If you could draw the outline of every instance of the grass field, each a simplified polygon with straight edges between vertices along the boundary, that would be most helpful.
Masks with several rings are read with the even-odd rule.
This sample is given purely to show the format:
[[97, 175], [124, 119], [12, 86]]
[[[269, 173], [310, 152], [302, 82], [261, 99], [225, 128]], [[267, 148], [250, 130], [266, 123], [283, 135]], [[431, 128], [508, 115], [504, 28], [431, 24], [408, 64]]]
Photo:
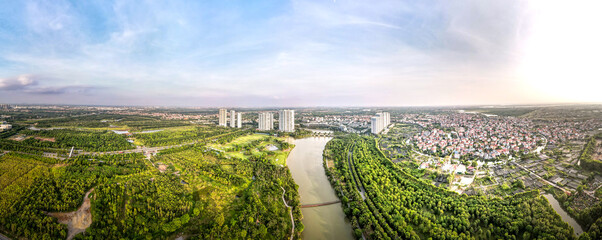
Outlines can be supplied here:
[[242, 136], [234, 140], [226, 145], [226, 146], [230, 145], [241, 144], [246, 144], [251, 142], [252, 141], [258, 140], [266, 138], [269, 138], [269, 136], [260, 134], [252, 134], [250, 135]]
[[[281, 144], [279, 144], [277, 140], [284, 141], [284, 139], [260, 134], [252, 134], [240, 137], [227, 144], [222, 145], [218, 144], [210, 144], [209, 147], [220, 151], [228, 157], [242, 159], [247, 159], [252, 156], [257, 156], [262, 154], [266, 154], [268, 159], [272, 160], [274, 164], [280, 165], [284, 166], [289, 153], [292, 148], [286, 149], [283, 150]], [[271, 151], [267, 149], [271, 146], [275, 146], [279, 149]]]

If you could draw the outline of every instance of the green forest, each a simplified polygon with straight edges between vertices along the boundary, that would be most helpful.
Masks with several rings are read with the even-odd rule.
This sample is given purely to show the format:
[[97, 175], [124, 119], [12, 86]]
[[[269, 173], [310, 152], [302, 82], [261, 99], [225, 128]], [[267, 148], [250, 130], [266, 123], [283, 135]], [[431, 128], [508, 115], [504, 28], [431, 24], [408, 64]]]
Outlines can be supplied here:
[[324, 153], [326, 160], [334, 161], [334, 166], [328, 169], [327, 174], [338, 195], [342, 200], [345, 213], [353, 226], [357, 237], [363, 236], [369, 239], [531, 239], [571, 239], [575, 238], [571, 227], [556, 214], [547, 201], [536, 192], [527, 192], [504, 198], [491, 198], [461, 195], [432, 185], [419, 180], [407, 173], [403, 169], [386, 158], [378, 148], [374, 138], [350, 135], [336, 138], [328, 143]]
[[121, 135], [116, 134], [110, 131], [100, 130], [89, 130], [85, 131], [79, 130], [62, 129], [46, 130], [40, 130], [36, 131], [27, 129], [20, 132], [20, 134], [24, 134], [28, 136], [36, 136], [25, 139], [21, 143], [21, 145], [45, 148], [61, 148], [65, 149], [73, 147], [87, 151], [100, 151], [98, 152], [132, 149], [135, 147], [130, 143]]
[[235, 131], [229, 128], [224, 128], [209, 126], [189, 126], [187, 127], [179, 127], [171, 128], [160, 131], [148, 133], [139, 133], [135, 134], [136, 140], [142, 145], [151, 147], [173, 145], [192, 142], [202, 140], [206, 138], [226, 134]]
[[[208, 149], [203, 142], [165, 150], [149, 160], [139, 153], [91, 156], [85, 155], [62, 160], [12, 152], [0, 156], [0, 232], [12, 238], [41, 239], [65, 239], [69, 231], [67, 225], [59, 223], [50, 213], [75, 211], [81, 206], [86, 192], [91, 191], [90, 195], [92, 223], [85, 232], [76, 235], [74, 239], [171, 239], [183, 235], [193, 239], [284, 239], [290, 237], [292, 228], [288, 209], [283, 202], [283, 189], [287, 190], [284, 198], [292, 208], [295, 224], [295, 237], [299, 237], [303, 228], [297, 188], [287, 167], [278, 166], [270, 159], [268, 154], [259, 154], [243, 159], [233, 158]], [[211, 141], [226, 144], [250, 133], [240, 132], [216, 137]], [[269, 142], [276, 141], [266, 137]]]

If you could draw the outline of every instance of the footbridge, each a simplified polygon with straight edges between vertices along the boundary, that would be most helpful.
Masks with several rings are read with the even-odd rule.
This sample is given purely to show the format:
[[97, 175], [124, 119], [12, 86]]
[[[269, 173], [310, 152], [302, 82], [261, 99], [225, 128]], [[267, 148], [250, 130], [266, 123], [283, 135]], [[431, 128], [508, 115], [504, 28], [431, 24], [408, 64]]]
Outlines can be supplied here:
[[332, 132], [323, 132], [311, 131], [313, 132], [309, 135], [316, 137], [334, 137], [334, 133]]
[[323, 202], [324, 203], [308, 204], [302, 205], [299, 207], [303, 208], [307, 208], [318, 207], [323, 206], [330, 205], [342, 202], [339, 200], [335, 200], [337, 201]]

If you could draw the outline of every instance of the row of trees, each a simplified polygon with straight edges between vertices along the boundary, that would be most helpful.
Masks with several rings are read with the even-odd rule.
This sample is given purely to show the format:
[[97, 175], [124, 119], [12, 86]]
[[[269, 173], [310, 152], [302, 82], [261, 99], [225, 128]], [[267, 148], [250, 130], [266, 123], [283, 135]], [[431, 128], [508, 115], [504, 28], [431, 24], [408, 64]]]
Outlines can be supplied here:
[[37, 131], [31, 130], [24, 130], [19, 132], [29, 136], [35, 136], [48, 138], [52, 140], [40, 140], [33, 138], [29, 138], [21, 142], [20, 145], [28, 146], [32, 146], [44, 148], [52, 148], [67, 149], [73, 147], [89, 151], [98, 151], [102, 152], [107, 151], [114, 151], [119, 150], [132, 149], [135, 147], [125, 139], [122, 135], [116, 134], [110, 131], [85, 131], [66, 129], [56, 129], [54, 130], [41, 130]]
[[16, 141], [0, 139], [0, 150], [14, 151], [18, 152], [34, 154], [38, 155], [42, 155], [46, 152], [52, 153], [56, 153], [60, 155], [64, 155], [68, 153], [67, 150], [50, 148], [35, 146], [28, 145], [24, 143]]
[[[61, 117], [57, 116], [49, 116], [55, 118], [34, 121], [30, 121], [36, 123], [36, 127], [42, 128], [59, 127], [73, 127], [96, 128], [103, 128], [108, 127], [111, 125], [121, 125], [125, 122], [136, 122], [155, 121], [159, 120], [156, 118], [145, 116], [118, 115], [114, 114], [92, 114], [90, 115]], [[90, 114], [90, 112], [83, 112], [79, 114]], [[73, 115], [79, 115], [78, 113]]]
[[[327, 171], [331, 181], [343, 203], [347, 216], [356, 230], [356, 234], [375, 239], [418, 239], [424, 237], [435, 239], [489, 239], [493, 238], [514, 239], [548, 238], [567, 239], [575, 238], [572, 230], [554, 211], [543, 197], [538, 196], [538, 192], [528, 192], [504, 199], [479, 197], [470, 197], [445, 190], [419, 180], [407, 173], [384, 156], [372, 138], [355, 136], [348, 136], [341, 138], [336, 138], [329, 142], [325, 151], [327, 158], [335, 162], [335, 166]], [[360, 193], [360, 189], [365, 189], [365, 200]]]
[[170, 129], [158, 132], [149, 133], [145, 133], [135, 134], [136, 139], [140, 141], [143, 145], [153, 147], [158, 146], [162, 146], [173, 145], [198, 141], [212, 137], [218, 136], [232, 132], [232, 130], [227, 128], [215, 128], [204, 126], [197, 126], [181, 129]]

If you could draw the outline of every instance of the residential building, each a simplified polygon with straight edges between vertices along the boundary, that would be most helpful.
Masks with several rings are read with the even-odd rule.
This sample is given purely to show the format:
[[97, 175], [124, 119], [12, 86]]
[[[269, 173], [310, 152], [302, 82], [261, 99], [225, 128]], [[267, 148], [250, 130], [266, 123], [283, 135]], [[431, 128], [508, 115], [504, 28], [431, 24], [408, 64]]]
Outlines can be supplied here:
[[379, 116], [376, 116], [371, 118], [371, 133], [375, 134], [379, 134], [382, 129], [381, 124], [381, 120]]
[[274, 123], [273, 113], [267, 112], [261, 112], [260, 114], [259, 112], [258, 125], [258, 130], [265, 131], [269, 131], [273, 129], [273, 121]]
[[242, 115], [239, 111], [239, 113], [237, 113], [237, 128], [242, 128]]
[[280, 110], [279, 115], [279, 130], [285, 132], [294, 132], [294, 110]]
[[382, 113], [377, 113], [376, 116], [375, 116], [371, 118], [371, 133], [376, 134], [378, 134], [383, 131], [386, 127], [390, 125], [390, 114], [387, 112], [380, 112]]
[[384, 125], [385, 129], [387, 127], [391, 124], [390, 116], [390, 113], [388, 112], [383, 112], [384, 120]]
[[227, 126], [227, 109], [219, 109], [219, 120], [218, 125], [221, 126]]
[[236, 114], [235, 110], [231, 110], [230, 113], [230, 127], [235, 128], [236, 126]]

